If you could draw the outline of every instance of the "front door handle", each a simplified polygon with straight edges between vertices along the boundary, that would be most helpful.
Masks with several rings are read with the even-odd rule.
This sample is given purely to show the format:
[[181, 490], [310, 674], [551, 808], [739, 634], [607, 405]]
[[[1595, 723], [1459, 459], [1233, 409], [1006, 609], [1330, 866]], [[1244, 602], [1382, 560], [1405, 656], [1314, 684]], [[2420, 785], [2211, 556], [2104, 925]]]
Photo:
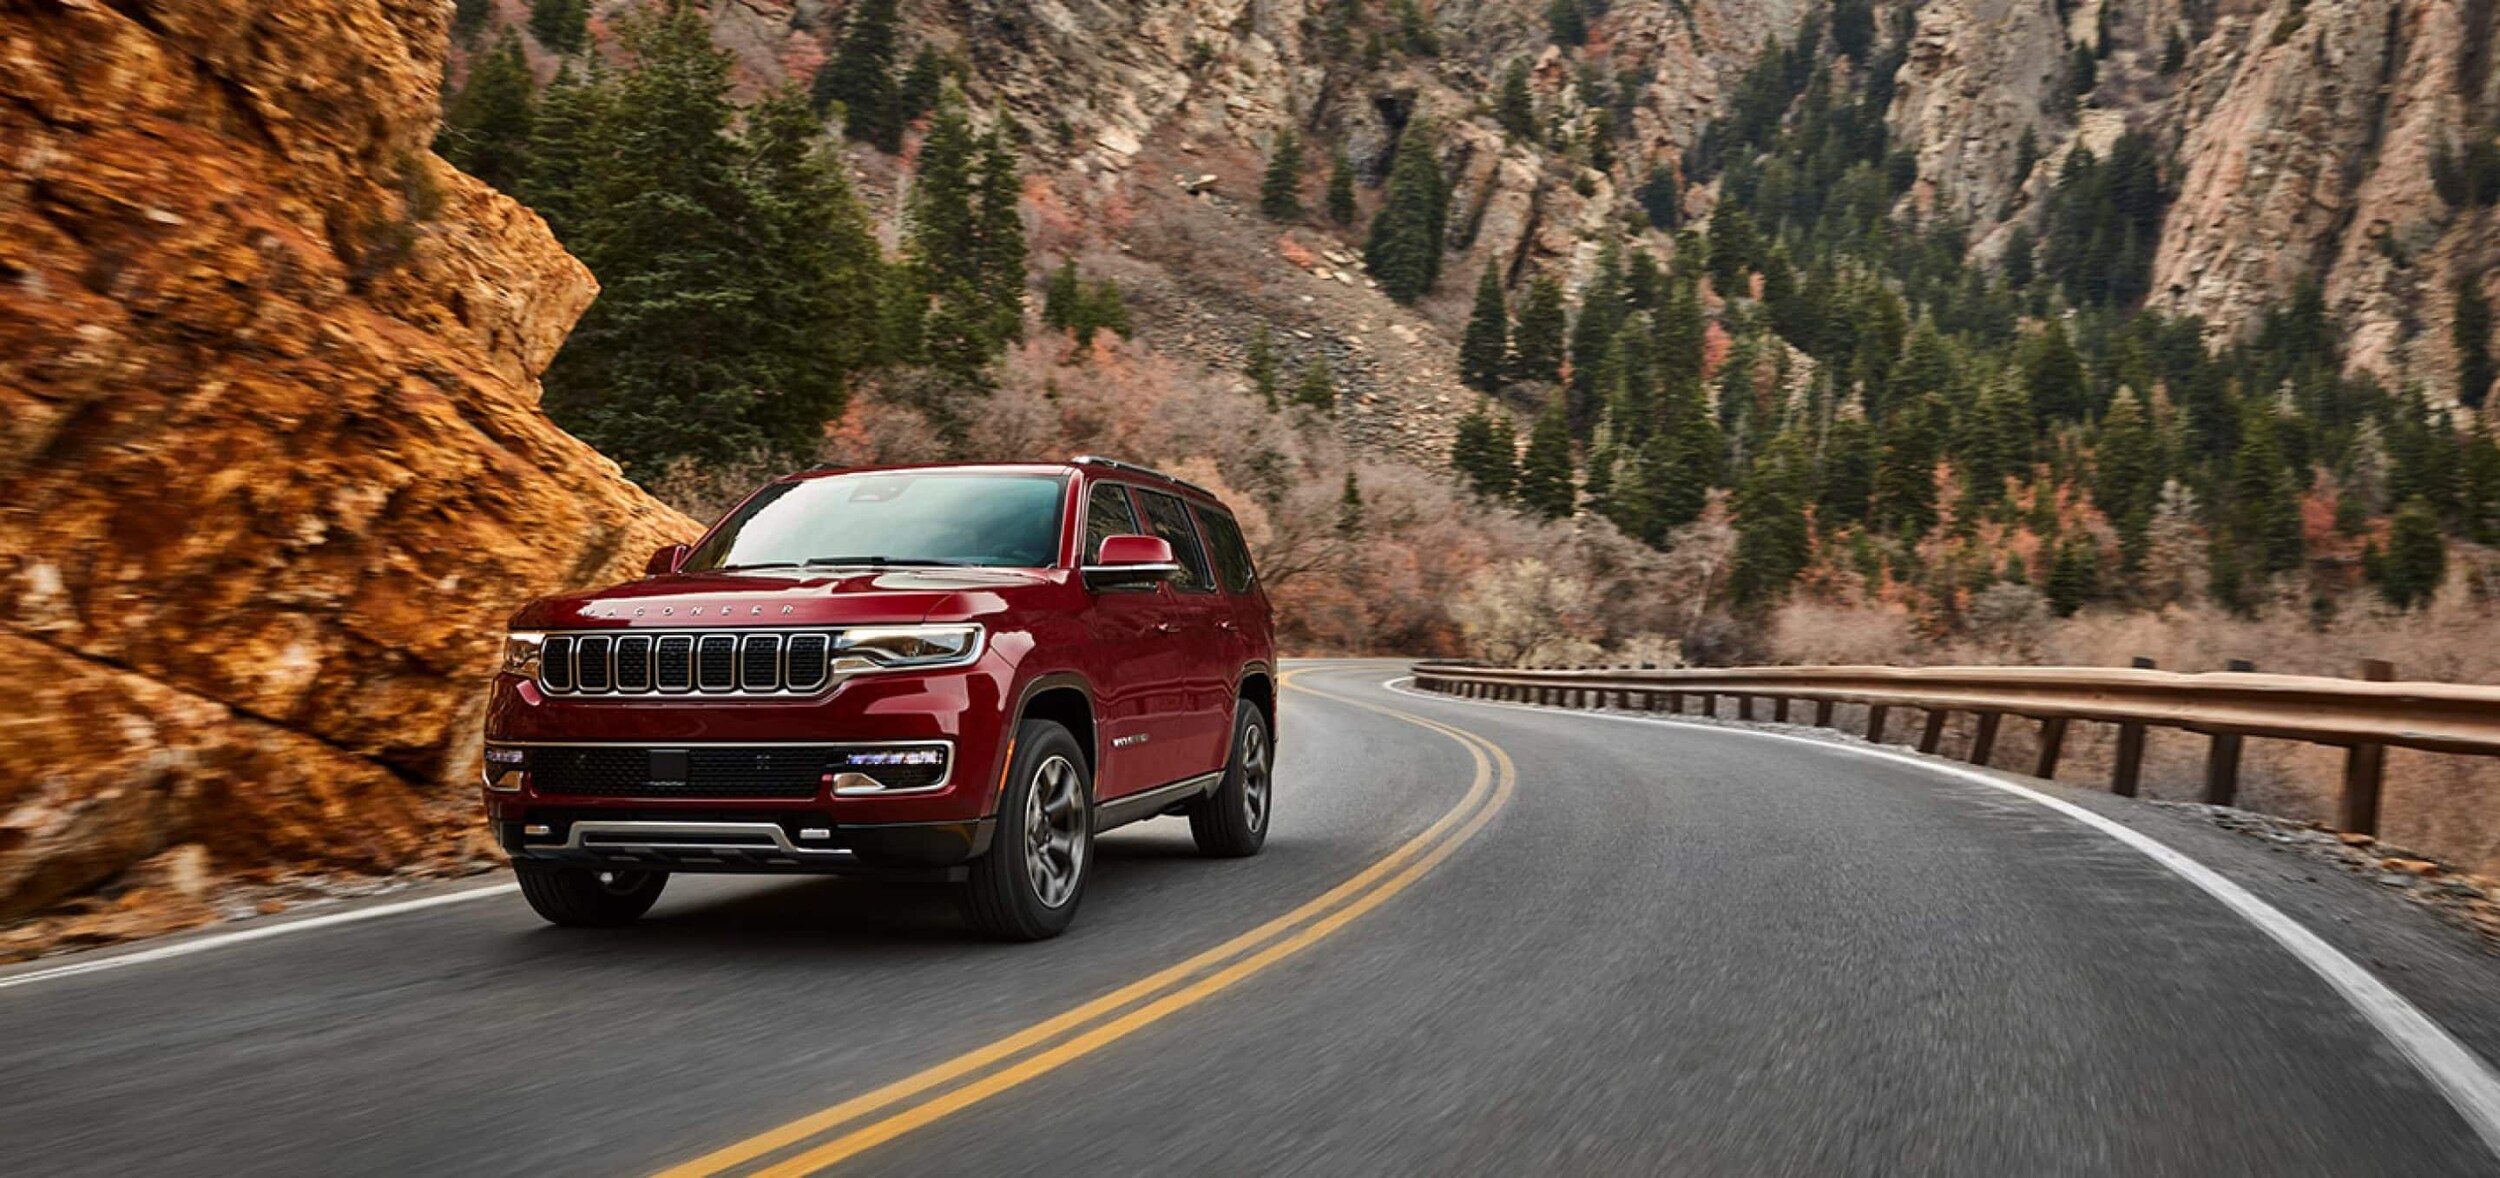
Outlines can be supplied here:
[[1157, 632], [1167, 634], [1175, 632], [1180, 628], [1176, 622], [1168, 621], [1157, 621], [1155, 628]]
[[1238, 631], [1239, 627], [1235, 621], [1228, 619], [1224, 619], [1217, 622], [1217, 626], [1221, 629], [1227, 631]]

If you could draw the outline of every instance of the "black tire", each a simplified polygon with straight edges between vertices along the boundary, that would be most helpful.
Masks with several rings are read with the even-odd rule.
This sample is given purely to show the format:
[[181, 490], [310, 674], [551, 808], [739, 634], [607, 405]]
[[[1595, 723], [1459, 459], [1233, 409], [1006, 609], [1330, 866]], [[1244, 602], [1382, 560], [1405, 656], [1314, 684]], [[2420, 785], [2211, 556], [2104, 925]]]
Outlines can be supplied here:
[[1237, 705], [1231, 751], [1223, 779], [1214, 791], [1190, 805], [1187, 811], [1194, 841], [1203, 855], [1226, 858], [1248, 857], [1260, 853], [1269, 828], [1273, 802], [1273, 747], [1266, 716], [1256, 705], [1245, 700]]
[[964, 915], [976, 930], [991, 938], [1010, 941], [1037, 941], [1057, 936], [1072, 924], [1090, 873], [1093, 848], [1093, 787], [1083, 752], [1074, 737], [1061, 725], [1047, 720], [1026, 720], [1018, 727], [1012, 760], [998, 803], [995, 829], [989, 852], [971, 864], [962, 895]]
[[668, 874], [656, 871], [607, 871], [520, 862], [513, 864], [522, 893], [532, 908], [549, 923], [569, 927], [616, 927], [634, 923], [653, 906], [667, 883]]

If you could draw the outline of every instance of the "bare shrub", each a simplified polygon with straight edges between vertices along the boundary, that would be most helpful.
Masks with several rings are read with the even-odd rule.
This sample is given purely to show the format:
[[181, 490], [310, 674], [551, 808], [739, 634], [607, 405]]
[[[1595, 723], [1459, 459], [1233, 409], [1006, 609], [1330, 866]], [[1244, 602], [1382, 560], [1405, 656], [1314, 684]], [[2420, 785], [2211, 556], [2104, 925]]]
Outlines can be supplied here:
[[1529, 556], [1480, 571], [1453, 609], [1475, 656], [1495, 665], [1551, 666], [1571, 656], [1585, 654], [1593, 658], [1597, 649], [1583, 636], [1595, 627], [1589, 613], [1594, 596], [1586, 582], [1560, 573], [1541, 560]]
[[1907, 609], [1891, 603], [1838, 604], [1799, 598], [1780, 606], [1771, 623], [1770, 645], [1774, 662], [1835, 665], [1893, 664], [1913, 661], [1917, 641]]

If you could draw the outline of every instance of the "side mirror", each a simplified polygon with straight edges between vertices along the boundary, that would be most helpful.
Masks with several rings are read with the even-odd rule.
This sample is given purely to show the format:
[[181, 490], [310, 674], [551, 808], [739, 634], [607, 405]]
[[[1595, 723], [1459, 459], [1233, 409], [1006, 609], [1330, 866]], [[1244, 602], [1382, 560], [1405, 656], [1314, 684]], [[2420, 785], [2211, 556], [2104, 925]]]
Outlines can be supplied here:
[[686, 544], [671, 544], [659, 548], [653, 552], [646, 562], [644, 571], [646, 576], [656, 576], [674, 573], [682, 566], [690, 551]]
[[1145, 535], [1115, 535], [1103, 539], [1097, 560], [1082, 567], [1081, 572], [1087, 586], [1095, 590], [1150, 587], [1177, 577], [1183, 572], [1168, 541]]

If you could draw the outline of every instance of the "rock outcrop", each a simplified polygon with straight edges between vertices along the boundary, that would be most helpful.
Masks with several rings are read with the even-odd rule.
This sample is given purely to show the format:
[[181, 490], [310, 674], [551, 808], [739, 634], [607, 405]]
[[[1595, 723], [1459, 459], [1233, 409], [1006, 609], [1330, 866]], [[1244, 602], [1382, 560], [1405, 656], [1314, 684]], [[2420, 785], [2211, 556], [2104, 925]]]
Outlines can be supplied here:
[[2348, 368], [2375, 373], [2390, 384], [2420, 380], [2436, 400], [2454, 400], [2455, 359], [2449, 345], [2450, 302], [2457, 282], [2493, 266], [2490, 212], [2448, 207], [2433, 188], [2432, 161], [2441, 150], [2458, 151], [2475, 125], [2474, 110], [2492, 106], [2488, 63], [2500, 49], [2485, 0], [2362, 0], [2333, 4], [2283, 1], [2226, 13], [2196, 52], [2189, 82], [2170, 115], [2178, 140], [2179, 188], [2155, 262], [2153, 301], [2172, 311], [2199, 314], [2225, 330], [2246, 330], [2303, 282], [2317, 283], [2346, 335]]
[[621, 479], [613, 465], [551, 424], [537, 407], [537, 377], [596, 288], [535, 216], [431, 155], [450, 6], [430, 0], [51, 0], [0, 10], [0, 146], [10, 164], [0, 184], [0, 575], [9, 608], [0, 632], [0, 919], [14, 918], [102, 885], [178, 846], [185, 879], [282, 863], [380, 872], [470, 856], [480, 685], [497, 659], [502, 615], [536, 593], [622, 575], [691, 524]]

